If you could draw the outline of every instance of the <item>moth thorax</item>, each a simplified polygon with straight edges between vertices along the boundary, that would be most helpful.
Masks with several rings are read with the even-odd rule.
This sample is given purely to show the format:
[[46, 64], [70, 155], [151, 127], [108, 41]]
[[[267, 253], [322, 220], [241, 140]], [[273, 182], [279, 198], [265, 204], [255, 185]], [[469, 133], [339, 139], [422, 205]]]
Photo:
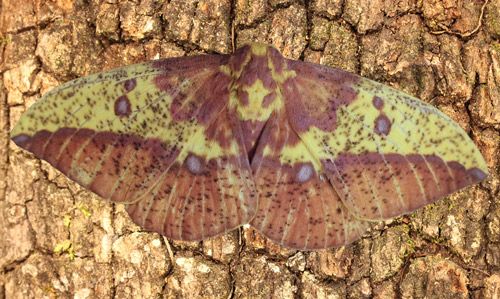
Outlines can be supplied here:
[[267, 46], [265, 47], [259, 44], [252, 44], [241, 49], [232, 62], [233, 73], [236, 75], [234, 87], [235, 87], [233, 98], [240, 116], [243, 120], [260, 121], [266, 121], [272, 112], [278, 109], [282, 106], [282, 98], [279, 87], [279, 83], [276, 79], [278, 75], [282, 71], [283, 57], [274, 48]]

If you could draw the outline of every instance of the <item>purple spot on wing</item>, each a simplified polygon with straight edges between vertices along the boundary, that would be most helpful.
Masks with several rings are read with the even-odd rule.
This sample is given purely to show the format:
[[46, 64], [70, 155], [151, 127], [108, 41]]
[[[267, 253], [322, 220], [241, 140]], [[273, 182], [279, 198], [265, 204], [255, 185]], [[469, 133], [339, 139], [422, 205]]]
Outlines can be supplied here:
[[126, 91], [126, 92], [130, 92], [131, 91], [136, 87], [137, 83], [135, 78], [131, 78], [133, 79], [126, 80], [124, 83], [124, 87]]
[[385, 114], [380, 114], [375, 120], [375, 124], [374, 130], [377, 134], [386, 136], [389, 134], [391, 127], [391, 122]]
[[116, 115], [119, 116], [129, 116], [131, 112], [131, 106], [127, 96], [121, 96], [115, 101], [114, 110]]
[[298, 171], [296, 175], [296, 181], [300, 183], [303, 183], [308, 181], [313, 175], [314, 171], [313, 167], [309, 164], [303, 164]]
[[375, 108], [379, 110], [381, 110], [382, 109], [384, 105], [384, 101], [379, 97], [378, 96], [374, 96], [372, 102]]
[[186, 160], [186, 165], [189, 171], [193, 174], [199, 174], [203, 172], [203, 165], [199, 157], [198, 157], [194, 155], [190, 155]]

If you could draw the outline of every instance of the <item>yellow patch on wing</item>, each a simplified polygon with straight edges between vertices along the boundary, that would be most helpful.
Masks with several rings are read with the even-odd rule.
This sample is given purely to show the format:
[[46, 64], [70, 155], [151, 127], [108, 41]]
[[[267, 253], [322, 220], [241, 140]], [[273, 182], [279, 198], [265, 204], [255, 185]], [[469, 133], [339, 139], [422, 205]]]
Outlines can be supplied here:
[[313, 166], [316, 172], [320, 173], [322, 167], [317, 158], [311, 154], [310, 150], [304, 142], [299, 142], [294, 145], [286, 144], [282, 149], [279, 155], [272, 150], [270, 146], [266, 146], [263, 151], [263, 156], [268, 157], [279, 156], [279, 159], [282, 164], [286, 164], [293, 165], [299, 163], [310, 162]]
[[[44, 95], [43, 99], [33, 105], [12, 131], [12, 135], [27, 134], [44, 130], [54, 132], [62, 127], [88, 129], [98, 132], [103, 131], [121, 134], [133, 134], [146, 138], [156, 138], [169, 145], [173, 145], [187, 142], [181, 146], [182, 150], [175, 161], [183, 162], [190, 150], [201, 156], [216, 157], [221, 157], [227, 154], [237, 154], [235, 147], [230, 148], [230, 152], [223, 152], [218, 142], [205, 140], [205, 132], [207, 128], [201, 124], [190, 120], [174, 120], [170, 110], [174, 96], [181, 93], [186, 94], [185, 105], [189, 105], [189, 101], [196, 101], [193, 97], [194, 90], [213, 70], [201, 71], [192, 78], [184, 78], [174, 90], [167, 92], [160, 90], [155, 83], [154, 79], [160, 73], [147, 63], [132, 66], [75, 80], [63, 85]], [[125, 94], [130, 106], [130, 115], [123, 117], [115, 116], [115, 103], [119, 97]], [[128, 92], [124, 92], [124, 82], [133, 78], [136, 82], [136, 87]], [[92, 175], [87, 173], [83, 170], [78, 170], [77, 175], [84, 182], [92, 181]]]
[[[231, 140], [229, 148], [222, 148], [218, 142], [214, 140], [208, 140], [206, 137], [206, 129], [202, 127], [198, 130], [192, 135], [190, 135], [189, 143], [186, 147], [186, 151], [181, 153], [178, 158], [179, 161], [183, 161], [189, 152], [199, 156], [204, 157], [207, 161], [215, 158], [230, 156], [235, 156], [240, 155], [242, 150], [232, 136], [227, 136], [227, 139]], [[226, 133], [230, 134], [233, 132], [229, 131]]]
[[[114, 100], [124, 93], [122, 82], [130, 78], [136, 78], [139, 84], [130, 94], [128, 98], [134, 110], [145, 106], [150, 95], [152, 100], [161, 96], [151, 79], [158, 73], [147, 64], [139, 64], [130, 67], [118, 69], [106, 73], [96, 74], [69, 82], [54, 89], [46, 94], [37, 102], [33, 105], [12, 131], [12, 135], [34, 132], [42, 130], [54, 131], [63, 126], [70, 127], [78, 127], [101, 130], [104, 128], [117, 133], [125, 127], [124, 121], [109, 121], [116, 118], [114, 114]], [[150, 117], [147, 111], [142, 115], [137, 115], [136, 123]], [[110, 100], [104, 102], [103, 97]]]
[[[345, 72], [316, 65], [294, 62], [290, 64], [298, 76], [285, 85], [286, 103], [289, 114], [288, 120], [302, 141], [283, 148], [280, 157], [292, 157], [294, 161], [300, 161], [305, 147], [314, 159], [310, 161], [315, 167], [322, 166], [317, 172], [330, 182], [346, 207], [357, 219], [370, 220], [381, 220], [408, 213], [460, 189], [483, 180], [488, 172], [485, 162], [473, 142], [459, 126], [438, 110], [410, 96], [378, 83]], [[297, 173], [298, 182], [304, 172], [300, 168]]]
[[[341, 153], [362, 154], [368, 152], [393, 153], [404, 155], [418, 154], [425, 155], [436, 155], [446, 161], [455, 161], [461, 164], [466, 168], [476, 167], [487, 173], [487, 166], [478, 149], [463, 130], [447, 116], [432, 106], [423, 103], [403, 93], [367, 79], [362, 79], [358, 85], [354, 87], [358, 93], [356, 99], [349, 105], [340, 107], [337, 111], [337, 125], [335, 131], [331, 134], [327, 134], [313, 125], [306, 133], [301, 134], [301, 138], [316, 155], [318, 159], [334, 159]], [[374, 133], [374, 128], [377, 117], [384, 113], [390, 121], [391, 126], [387, 135]], [[379, 111], [373, 104], [374, 95], [380, 97], [384, 103], [383, 108]], [[295, 152], [300, 152], [301, 148], [285, 148], [283, 155], [293, 156]], [[296, 147], [302, 147], [299, 143]]]

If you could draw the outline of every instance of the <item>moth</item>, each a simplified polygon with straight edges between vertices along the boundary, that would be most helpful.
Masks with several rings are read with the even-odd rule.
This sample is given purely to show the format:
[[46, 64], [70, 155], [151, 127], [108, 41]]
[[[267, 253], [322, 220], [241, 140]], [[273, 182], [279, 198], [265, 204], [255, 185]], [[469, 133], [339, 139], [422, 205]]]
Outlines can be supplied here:
[[243, 46], [230, 55], [205, 55], [157, 60], [125, 67], [71, 81], [47, 93], [23, 115], [10, 134], [17, 145], [49, 163], [71, 179], [105, 199], [124, 204], [132, 220], [145, 229], [178, 240], [202, 240], [249, 224], [274, 242], [288, 248], [311, 250], [341, 246], [355, 241], [365, 232], [370, 221], [378, 221], [409, 213], [460, 189], [484, 180], [488, 171], [483, 157], [465, 132], [453, 121], [434, 107], [395, 89], [338, 69], [284, 58], [274, 47], [265, 44], [251, 43]]

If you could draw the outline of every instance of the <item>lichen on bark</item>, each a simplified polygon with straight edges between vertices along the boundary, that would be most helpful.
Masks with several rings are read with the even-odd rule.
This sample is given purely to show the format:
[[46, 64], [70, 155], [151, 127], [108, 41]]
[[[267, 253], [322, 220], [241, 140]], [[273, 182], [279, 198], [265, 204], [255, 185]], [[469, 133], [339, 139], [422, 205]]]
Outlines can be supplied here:
[[[2, 0], [0, 6], [0, 236], [0, 298], [61, 297], [90, 298], [189, 297], [224, 298], [296, 298], [392, 298], [443, 298], [494, 298], [500, 295], [500, 174], [500, 49], [499, 0], [464, 1], [456, 0], [343, 0], [191, 0], [185, 1], [139, 0], [93, 1], [71, 0], [46, 1], [36, 0]], [[47, 164], [20, 150], [8, 140], [9, 130], [23, 112], [46, 91], [70, 79], [124, 65], [157, 58], [207, 53], [228, 53], [246, 41], [260, 41], [274, 44], [285, 56], [342, 68], [402, 89], [435, 105], [459, 123], [479, 146], [489, 165], [491, 176], [482, 184], [466, 189], [410, 215], [375, 225], [362, 239], [349, 246], [317, 252], [302, 252], [280, 248], [249, 227], [203, 242], [176, 242], [142, 230], [131, 222], [122, 206], [102, 202], [94, 195], [71, 182]]]

